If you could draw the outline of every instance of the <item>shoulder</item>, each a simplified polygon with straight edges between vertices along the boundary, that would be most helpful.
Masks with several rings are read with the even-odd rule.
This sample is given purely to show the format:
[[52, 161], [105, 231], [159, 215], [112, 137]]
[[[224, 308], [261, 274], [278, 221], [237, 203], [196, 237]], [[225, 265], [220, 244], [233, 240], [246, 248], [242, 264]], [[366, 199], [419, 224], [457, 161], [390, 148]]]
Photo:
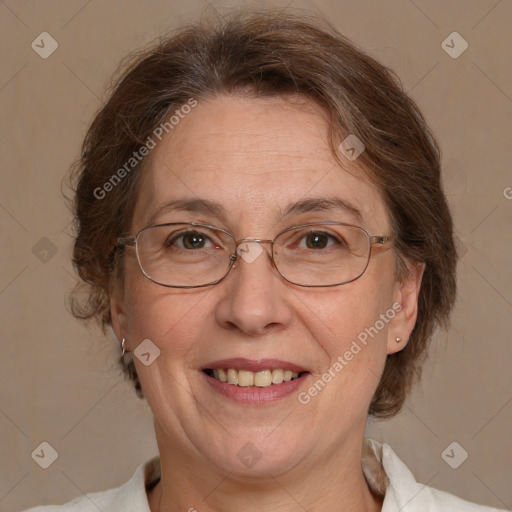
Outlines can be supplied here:
[[26, 512], [98, 512], [99, 509], [103, 512], [150, 512], [147, 499], [146, 488], [150, 487], [156, 483], [160, 476], [160, 462], [159, 457], [154, 457], [137, 468], [131, 479], [122, 486], [104, 491], [84, 494], [63, 505], [50, 505], [40, 506], [23, 511]]
[[386, 476], [387, 484], [383, 503], [382, 512], [500, 512], [499, 509], [476, 504], [462, 499], [452, 494], [432, 488], [417, 482], [411, 472], [387, 443], [382, 444], [370, 439], [365, 439], [368, 444], [381, 464]]

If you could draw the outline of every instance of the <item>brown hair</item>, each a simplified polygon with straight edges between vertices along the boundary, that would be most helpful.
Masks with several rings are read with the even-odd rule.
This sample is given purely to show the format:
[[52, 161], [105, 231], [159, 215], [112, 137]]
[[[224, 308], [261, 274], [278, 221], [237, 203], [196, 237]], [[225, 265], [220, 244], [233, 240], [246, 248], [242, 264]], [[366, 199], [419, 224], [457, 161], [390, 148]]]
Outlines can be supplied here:
[[[72, 302], [73, 313], [80, 318], [96, 317], [104, 328], [110, 324], [110, 290], [122, 262], [116, 239], [130, 224], [144, 159], [113, 183], [112, 177], [139, 149], [168, 115], [192, 98], [198, 99], [249, 90], [260, 96], [299, 94], [323, 106], [330, 115], [330, 147], [338, 161], [337, 147], [344, 134], [355, 134], [367, 147], [358, 160], [382, 194], [392, 221], [398, 265], [397, 279], [403, 277], [405, 260], [426, 263], [419, 299], [417, 322], [407, 345], [402, 351], [388, 356], [383, 374], [368, 411], [374, 417], [390, 417], [399, 411], [413, 382], [420, 376], [429, 340], [436, 326], [447, 326], [455, 295], [456, 251], [452, 235], [452, 219], [442, 190], [439, 149], [417, 106], [406, 94], [392, 72], [359, 50], [323, 18], [312, 21], [292, 13], [272, 10], [238, 11], [221, 21], [202, 21], [186, 27], [140, 54], [124, 65], [107, 101], [93, 120], [84, 142], [81, 157], [75, 166], [76, 194], [74, 203], [77, 235], [74, 246], [74, 265], [87, 290], [86, 301], [80, 301], [77, 289]], [[122, 366], [133, 382], [139, 396], [143, 396], [133, 362]], [[104, 186], [110, 180], [107, 200], [102, 200]]]

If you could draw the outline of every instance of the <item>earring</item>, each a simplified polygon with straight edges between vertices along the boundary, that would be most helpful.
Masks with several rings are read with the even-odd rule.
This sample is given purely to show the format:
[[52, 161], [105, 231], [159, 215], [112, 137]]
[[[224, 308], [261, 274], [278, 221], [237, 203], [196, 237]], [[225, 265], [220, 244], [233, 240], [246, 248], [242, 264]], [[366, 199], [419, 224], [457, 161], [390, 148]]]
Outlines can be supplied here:
[[123, 358], [126, 352], [125, 345], [125, 338], [123, 338], [122, 341], [121, 345], [122, 351], [122, 356]]
[[398, 337], [396, 337], [395, 340], [398, 344], [399, 343], [402, 341], [402, 338]]

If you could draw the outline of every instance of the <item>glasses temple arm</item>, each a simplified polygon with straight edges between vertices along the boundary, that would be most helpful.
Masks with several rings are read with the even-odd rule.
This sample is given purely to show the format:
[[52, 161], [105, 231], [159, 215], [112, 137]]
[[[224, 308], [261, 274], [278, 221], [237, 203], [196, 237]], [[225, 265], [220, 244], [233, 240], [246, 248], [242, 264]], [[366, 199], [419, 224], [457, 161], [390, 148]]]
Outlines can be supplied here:
[[382, 245], [386, 243], [392, 239], [392, 237], [390, 236], [385, 235], [381, 236], [370, 236], [370, 245], [376, 244], [380, 244]]
[[136, 237], [132, 236], [133, 237], [118, 237], [117, 241], [118, 243], [118, 245], [125, 246], [134, 246], [136, 242]]

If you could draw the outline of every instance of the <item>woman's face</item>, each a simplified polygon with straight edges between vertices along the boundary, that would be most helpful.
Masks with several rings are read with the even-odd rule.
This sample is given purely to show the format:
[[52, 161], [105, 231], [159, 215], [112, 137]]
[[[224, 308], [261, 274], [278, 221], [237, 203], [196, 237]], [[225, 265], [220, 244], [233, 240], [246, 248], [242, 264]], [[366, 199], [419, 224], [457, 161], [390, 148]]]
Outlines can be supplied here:
[[[167, 288], [154, 283], [141, 274], [133, 249], [126, 249], [124, 284], [112, 299], [113, 326], [118, 336], [126, 338], [128, 350], [133, 350], [144, 340], [150, 340], [161, 352], [148, 367], [135, 357], [138, 374], [154, 417], [160, 450], [169, 449], [191, 463], [197, 461], [234, 474], [278, 474], [293, 468], [311, 468], [311, 464], [322, 464], [341, 447], [360, 448], [370, 402], [378, 384], [387, 354], [404, 348], [414, 324], [421, 271], [413, 271], [407, 281], [396, 283], [394, 253], [385, 246], [374, 247], [368, 268], [360, 278], [346, 285], [321, 288], [304, 288], [285, 281], [272, 266], [267, 247], [254, 260], [241, 258], [227, 277], [216, 285], [192, 289]], [[260, 99], [227, 95], [200, 102], [150, 154], [133, 216], [132, 234], [151, 224], [201, 221], [225, 229], [237, 238], [273, 239], [282, 229], [308, 222], [335, 221], [363, 226], [371, 235], [391, 234], [390, 220], [379, 192], [357, 171], [356, 162], [346, 161], [351, 173], [339, 168], [327, 144], [327, 121], [322, 111], [310, 102], [274, 98]], [[301, 370], [300, 379], [267, 387], [243, 387], [218, 381], [203, 369], [220, 367], [247, 370]], [[351, 207], [309, 203], [309, 208], [288, 208], [296, 202], [331, 198]], [[196, 206], [181, 210], [162, 207], [174, 200], [196, 200]], [[219, 212], [197, 206], [202, 200], [217, 203]]]

